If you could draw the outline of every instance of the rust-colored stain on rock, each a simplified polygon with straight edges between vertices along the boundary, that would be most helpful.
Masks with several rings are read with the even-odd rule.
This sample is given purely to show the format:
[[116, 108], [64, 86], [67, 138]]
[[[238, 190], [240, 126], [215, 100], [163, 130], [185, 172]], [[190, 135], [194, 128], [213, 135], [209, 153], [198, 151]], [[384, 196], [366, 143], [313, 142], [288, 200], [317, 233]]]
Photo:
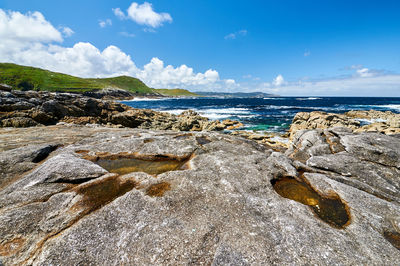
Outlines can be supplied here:
[[22, 248], [25, 241], [25, 239], [21, 238], [16, 238], [12, 240], [4, 243], [2, 244], [0, 244], [0, 256], [10, 256], [16, 253]]
[[346, 227], [350, 222], [350, 213], [347, 205], [342, 201], [338, 195], [325, 196], [321, 195], [305, 181], [299, 181], [293, 177], [285, 176], [271, 181], [273, 187], [277, 193], [283, 197], [294, 200], [310, 207], [313, 211], [320, 219], [334, 227], [342, 229]]
[[99, 180], [95, 182], [91, 182], [78, 187], [75, 190], [77, 193], [83, 195], [83, 199], [75, 205], [86, 208], [86, 212], [91, 212], [96, 210], [128, 192], [138, 185], [134, 180], [122, 180], [117, 176], [111, 176], [107, 178]]
[[147, 188], [146, 193], [146, 195], [153, 197], [162, 197], [166, 191], [171, 190], [171, 186], [170, 183], [166, 182], [162, 182], [160, 183], [154, 184]]
[[400, 233], [392, 231], [385, 231], [383, 234], [386, 240], [390, 242], [394, 247], [400, 250]]

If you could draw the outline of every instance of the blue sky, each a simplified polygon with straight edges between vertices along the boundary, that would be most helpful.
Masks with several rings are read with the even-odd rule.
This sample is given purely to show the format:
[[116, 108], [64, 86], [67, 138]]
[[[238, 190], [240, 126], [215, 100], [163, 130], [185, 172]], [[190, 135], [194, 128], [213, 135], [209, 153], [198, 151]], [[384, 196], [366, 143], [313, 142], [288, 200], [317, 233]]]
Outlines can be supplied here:
[[2, 0], [0, 4], [0, 37], [4, 41], [0, 48], [0, 61], [36, 66], [80, 76], [109, 76], [125, 74], [140, 78], [151, 87], [184, 88], [192, 90], [242, 91], [261, 91], [287, 95], [346, 96], [400, 96], [400, 1], [329, 1], [224, 1], [186, 1], [178, 0], [138, 2], [132, 1], [50, 1], [46, 0], [36, 1]]

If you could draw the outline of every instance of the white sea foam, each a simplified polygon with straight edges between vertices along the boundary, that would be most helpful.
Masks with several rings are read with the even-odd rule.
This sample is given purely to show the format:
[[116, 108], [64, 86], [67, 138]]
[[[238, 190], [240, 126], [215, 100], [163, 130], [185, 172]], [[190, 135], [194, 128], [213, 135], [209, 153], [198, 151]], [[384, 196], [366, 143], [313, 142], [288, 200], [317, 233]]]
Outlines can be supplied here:
[[257, 115], [237, 115], [238, 118], [252, 118], [257, 117]]
[[283, 100], [286, 98], [276, 97], [265, 97], [262, 99], [269, 100]]
[[229, 118], [231, 115], [220, 114], [212, 113], [199, 113], [203, 116], [208, 118], [212, 120], [221, 120]]
[[306, 109], [313, 110], [320, 110], [324, 111], [331, 110], [340, 110], [340, 108], [334, 107], [320, 107], [302, 106], [287, 106], [281, 105], [283, 106], [269, 105], [263, 105], [265, 106], [260, 106], [266, 109], [302, 109], [308, 110]]
[[296, 98], [296, 100], [316, 100], [321, 99], [323, 98], [315, 97], [308, 97], [306, 98]]
[[354, 120], [356, 120], [362, 123], [363, 124], [370, 124], [380, 122], [386, 122], [387, 120], [379, 118], [377, 119], [369, 119], [357, 118]]
[[229, 117], [243, 115], [241, 116], [251, 115], [251, 113], [249, 109], [245, 108], [222, 108], [218, 109], [196, 109], [195, 111], [199, 113], [203, 116], [208, 118], [212, 120], [215, 120], [220, 119], [218, 120], [229, 118]]
[[387, 105], [375, 105], [375, 107], [385, 108], [395, 110], [400, 111], [400, 105], [398, 104], [391, 104]]
[[176, 115], [178, 115], [187, 110], [188, 109], [176, 109], [172, 110], [157, 110], [159, 111], [168, 113]]
[[249, 114], [250, 112], [250, 110], [246, 108], [237, 108], [233, 107], [235, 108], [229, 108], [211, 109], [201, 109], [195, 110], [202, 113], [207, 113], [224, 114]]
[[275, 136], [269, 139], [276, 142], [285, 143], [289, 143], [289, 139], [287, 138], [283, 138], [279, 136]]
[[156, 101], [167, 100], [164, 98], [148, 98], [142, 97], [144, 98], [136, 98], [129, 100], [124, 100], [124, 102], [128, 102], [143, 101]]

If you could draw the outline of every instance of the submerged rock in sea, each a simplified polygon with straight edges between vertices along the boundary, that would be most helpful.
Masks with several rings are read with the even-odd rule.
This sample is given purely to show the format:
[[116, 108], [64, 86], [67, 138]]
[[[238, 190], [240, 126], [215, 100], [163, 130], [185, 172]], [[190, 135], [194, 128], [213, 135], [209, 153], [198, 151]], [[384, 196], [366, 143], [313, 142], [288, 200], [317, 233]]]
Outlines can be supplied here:
[[[400, 139], [373, 133], [354, 134], [347, 129], [301, 131], [296, 134], [293, 144], [285, 154], [273, 151], [253, 141], [214, 132], [195, 132], [185, 133], [136, 129], [59, 125], [40, 128], [41, 137], [35, 140], [39, 128], [15, 129], [0, 129], [0, 162], [4, 169], [16, 162], [27, 170], [8, 169], [6, 185], [0, 186], [0, 261], [6, 265], [48, 265], [69, 264], [102, 265], [131, 264], [135, 265], [186, 264], [244, 265], [251, 264], [302, 264], [393, 265], [400, 261], [399, 243], [400, 211], [399, 204]], [[42, 144], [46, 141], [59, 144], [41, 160], [33, 162], [34, 154], [48, 147]], [[11, 134], [20, 140], [5, 142]]]

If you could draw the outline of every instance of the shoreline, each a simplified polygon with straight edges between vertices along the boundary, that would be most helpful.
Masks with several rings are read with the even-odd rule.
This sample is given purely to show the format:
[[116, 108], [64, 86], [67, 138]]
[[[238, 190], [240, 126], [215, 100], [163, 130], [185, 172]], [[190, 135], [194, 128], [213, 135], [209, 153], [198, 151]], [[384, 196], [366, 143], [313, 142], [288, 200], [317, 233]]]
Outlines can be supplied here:
[[[241, 122], [228, 119], [222, 121], [208, 119], [191, 110], [184, 111], [180, 114], [173, 114], [169, 112], [156, 111], [149, 109], [139, 109], [127, 106], [121, 103], [128, 100], [104, 99], [99, 99], [77, 94], [65, 93], [26, 91], [0, 91], [1, 102], [0, 109], [0, 127], [23, 127], [62, 124], [68, 123], [84, 125], [89, 124], [97, 124], [109, 127], [123, 127], [161, 130], [190, 131], [221, 131], [225, 129], [226, 133], [246, 138], [275, 149], [282, 151], [288, 148], [293, 137], [297, 131], [316, 128], [325, 129], [333, 127], [346, 127], [356, 132], [362, 132], [367, 131], [388, 134], [400, 134], [400, 115], [389, 111], [384, 112], [371, 110], [367, 111], [351, 111], [344, 113], [327, 113], [322, 111], [300, 112], [296, 114], [286, 132], [269, 132], [261, 130], [247, 130]], [[136, 101], [144, 101], [157, 99], [162, 100], [172, 97], [153, 97], [143, 96]], [[113, 94], [114, 90], [107, 92]]]

